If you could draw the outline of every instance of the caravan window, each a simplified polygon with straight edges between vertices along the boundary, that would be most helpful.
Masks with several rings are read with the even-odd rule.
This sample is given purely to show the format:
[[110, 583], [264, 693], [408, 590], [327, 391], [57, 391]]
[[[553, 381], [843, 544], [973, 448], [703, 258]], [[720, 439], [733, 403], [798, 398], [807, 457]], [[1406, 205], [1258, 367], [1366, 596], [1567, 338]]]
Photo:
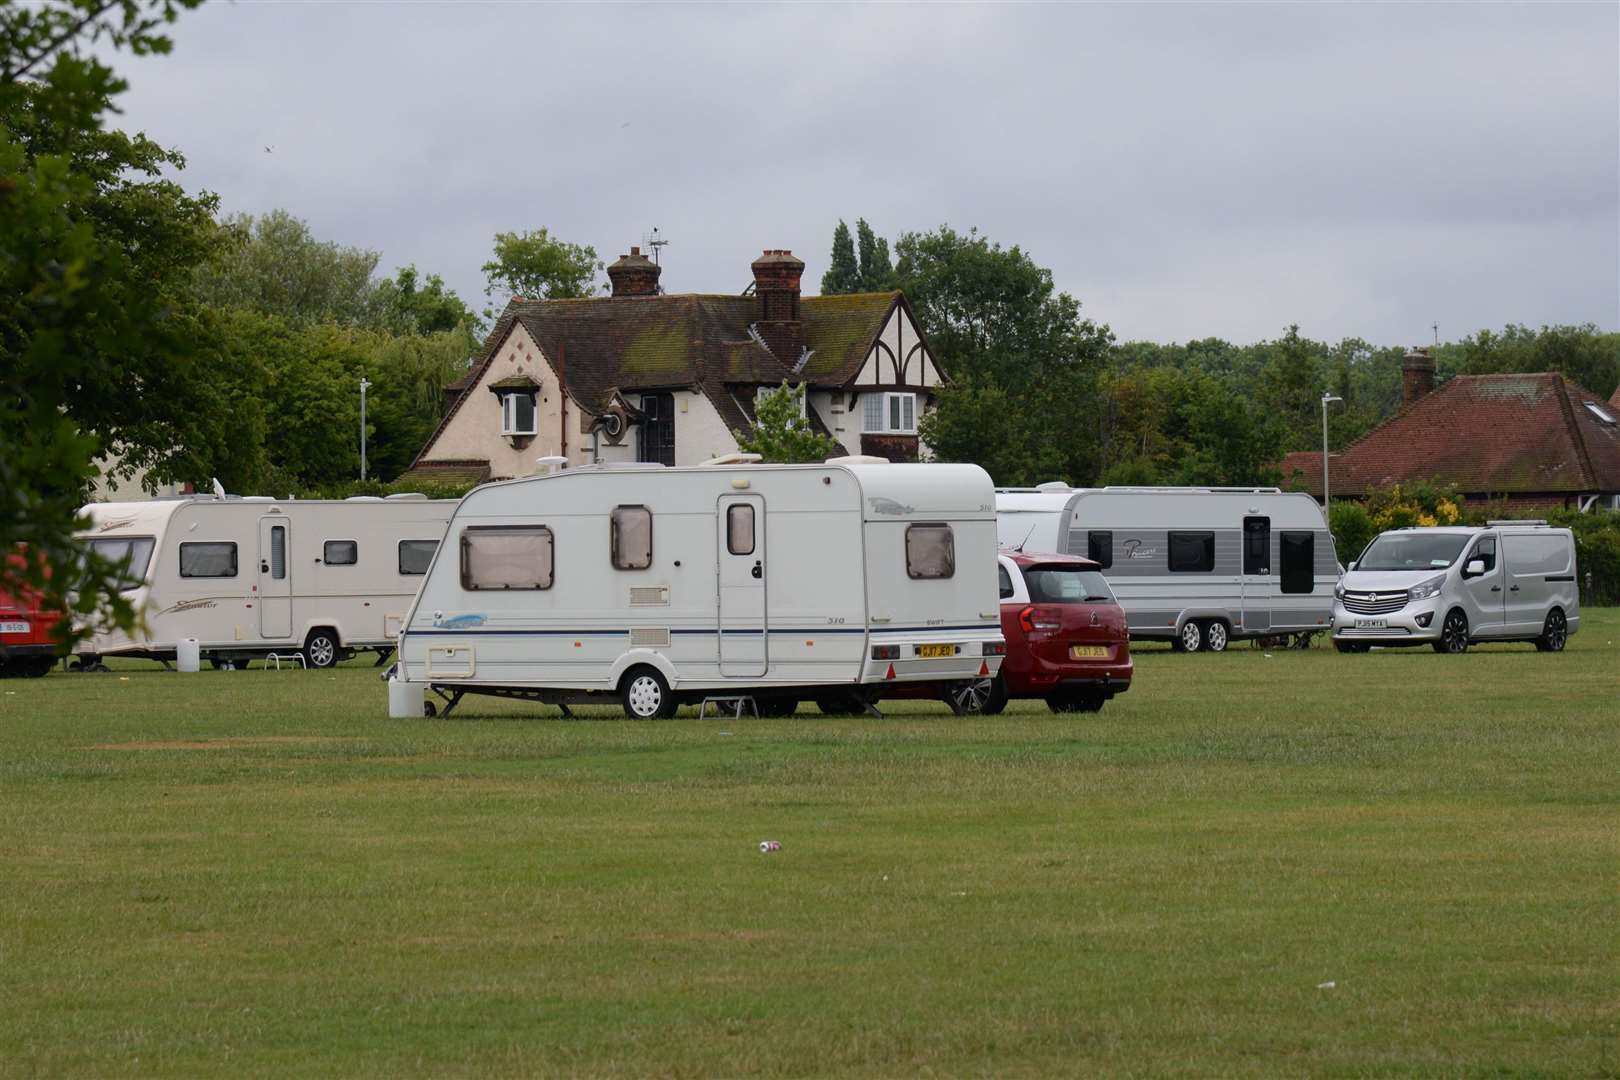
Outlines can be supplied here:
[[1281, 563], [1280, 585], [1282, 593], [1312, 593], [1315, 585], [1314, 558], [1314, 535], [1307, 531], [1281, 531], [1280, 553]]
[[1113, 540], [1113, 535], [1111, 531], [1089, 531], [1087, 538], [1087, 557], [1096, 562], [1104, 569], [1110, 568], [1112, 564]]
[[401, 575], [418, 576], [426, 574], [439, 544], [439, 540], [402, 540], [398, 546], [398, 570]]
[[734, 504], [727, 509], [727, 549], [731, 555], [747, 555], [753, 553], [755, 545], [755, 522], [754, 509], [751, 504]]
[[1168, 569], [1172, 572], [1213, 572], [1215, 560], [1214, 549], [1214, 532], [1170, 532], [1168, 536]]
[[90, 541], [89, 547], [94, 554], [114, 565], [117, 569], [117, 578], [121, 589], [134, 589], [144, 582], [155, 541], [152, 537], [133, 538], [103, 538]]
[[324, 542], [323, 549], [323, 563], [328, 566], [341, 565], [356, 565], [358, 556], [358, 542], [353, 540], [329, 540]]
[[553, 534], [546, 526], [470, 526], [461, 533], [461, 580], [463, 588], [470, 591], [489, 590], [543, 590], [551, 588], [553, 583]]
[[179, 573], [182, 578], [236, 577], [238, 569], [237, 548], [236, 543], [214, 542], [193, 542], [179, 544]]
[[271, 527], [270, 564], [272, 578], [276, 580], [282, 580], [286, 578], [286, 526], [276, 525]]
[[610, 518], [610, 544], [612, 564], [617, 569], [636, 570], [649, 568], [652, 560], [652, 516], [650, 510], [641, 505], [625, 505], [614, 508]]
[[954, 540], [951, 526], [944, 524], [918, 524], [907, 527], [905, 538], [906, 559], [908, 576], [914, 579], [941, 579], [954, 577]]

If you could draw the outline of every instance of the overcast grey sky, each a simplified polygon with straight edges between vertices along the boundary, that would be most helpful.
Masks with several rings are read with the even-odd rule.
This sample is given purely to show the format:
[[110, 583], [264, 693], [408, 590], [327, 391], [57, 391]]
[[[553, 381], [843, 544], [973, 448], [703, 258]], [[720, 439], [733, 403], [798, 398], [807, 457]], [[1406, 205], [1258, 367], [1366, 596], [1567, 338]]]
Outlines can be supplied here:
[[482, 265], [496, 231], [545, 227], [612, 260], [657, 224], [666, 237], [664, 285], [670, 291], [741, 291], [762, 248], [788, 247], [807, 261], [807, 287], [825, 271], [834, 223], [863, 216], [886, 237], [947, 223], [1023, 247], [1121, 339], [1269, 338], [1294, 321], [1311, 337], [1407, 344], [1513, 323], [1589, 322], [1620, 328], [1620, 5], [1602, 4], [1219, 4], [557, 5], [506, 3], [211, 3], [177, 23], [172, 56], [118, 63], [132, 83], [124, 122], [187, 154], [186, 186], [218, 191], [227, 212], [288, 208], [323, 238], [380, 250], [383, 270], [413, 262], [482, 304]]

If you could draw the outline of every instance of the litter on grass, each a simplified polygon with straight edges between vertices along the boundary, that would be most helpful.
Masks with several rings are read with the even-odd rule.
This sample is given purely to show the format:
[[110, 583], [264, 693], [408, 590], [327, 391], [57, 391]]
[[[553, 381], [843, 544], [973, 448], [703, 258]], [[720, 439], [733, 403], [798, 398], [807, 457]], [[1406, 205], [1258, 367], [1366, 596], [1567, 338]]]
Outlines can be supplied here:
[[1327, 981], [1318, 984], [1317, 989], [1332, 989], [1336, 987], [1336, 981]]

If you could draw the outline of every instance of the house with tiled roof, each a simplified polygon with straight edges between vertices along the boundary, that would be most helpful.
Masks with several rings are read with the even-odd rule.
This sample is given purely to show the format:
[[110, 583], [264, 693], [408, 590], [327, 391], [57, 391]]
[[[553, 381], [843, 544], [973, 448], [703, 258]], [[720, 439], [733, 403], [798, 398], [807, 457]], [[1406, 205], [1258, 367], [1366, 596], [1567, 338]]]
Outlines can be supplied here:
[[[1403, 408], [1393, 417], [1329, 459], [1329, 488], [1333, 497], [1360, 497], [1389, 485], [1425, 482], [1452, 485], [1472, 503], [1491, 502], [1526, 509], [1620, 509], [1620, 390], [1607, 401], [1556, 372], [1456, 376], [1436, 388], [1434, 364], [1426, 349], [1409, 351], [1403, 363]], [[1320, 450], [1289, 453], [1280, 464], [1285, 486], [1322, 496], [1322, 458]]]
[[757, 399], [785, 382], [806, 387], [806, 419], [850, 453], [914, 461], [921, 451], [916, 425], [944, 378], [903, 294], [897, 292], [801, 297], [800, 282], [805, 264], [786, 250], [768, 250], [752, 263], [753, 285], [744, 295], [666, 294], [659, 287], [661, 268], [634, 248], [607, 268], [612, 295], [581, 299], [533, 301], [515, 298], [503, 311], [465, 377], [451, 386], [445, 415], [406, 475], [410, 480], [463, 482], [530, 475], [541, 456], [562, 456], [571, 464], [647, 461], [683, 466], [737, 450], [736, 432], [751, 432]]

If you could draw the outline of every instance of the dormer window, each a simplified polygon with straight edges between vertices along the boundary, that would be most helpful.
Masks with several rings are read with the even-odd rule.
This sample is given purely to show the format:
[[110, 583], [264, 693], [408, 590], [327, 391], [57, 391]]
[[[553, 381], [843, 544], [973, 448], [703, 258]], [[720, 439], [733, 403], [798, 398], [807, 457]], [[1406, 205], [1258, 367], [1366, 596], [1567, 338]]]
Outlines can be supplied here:
[[536, 431], [536, 397], [533, 391], [526, 392], [514, 391], [501, 395], [502, 413], [502, 435], [534, 435]]
[[537, 432], [537, 402], [539, 385], [527, 375], [516, 375], [491, 383], [488, 389], [499, 398], [501, 409], [501, 435], [511, 437], [533, 437]]

